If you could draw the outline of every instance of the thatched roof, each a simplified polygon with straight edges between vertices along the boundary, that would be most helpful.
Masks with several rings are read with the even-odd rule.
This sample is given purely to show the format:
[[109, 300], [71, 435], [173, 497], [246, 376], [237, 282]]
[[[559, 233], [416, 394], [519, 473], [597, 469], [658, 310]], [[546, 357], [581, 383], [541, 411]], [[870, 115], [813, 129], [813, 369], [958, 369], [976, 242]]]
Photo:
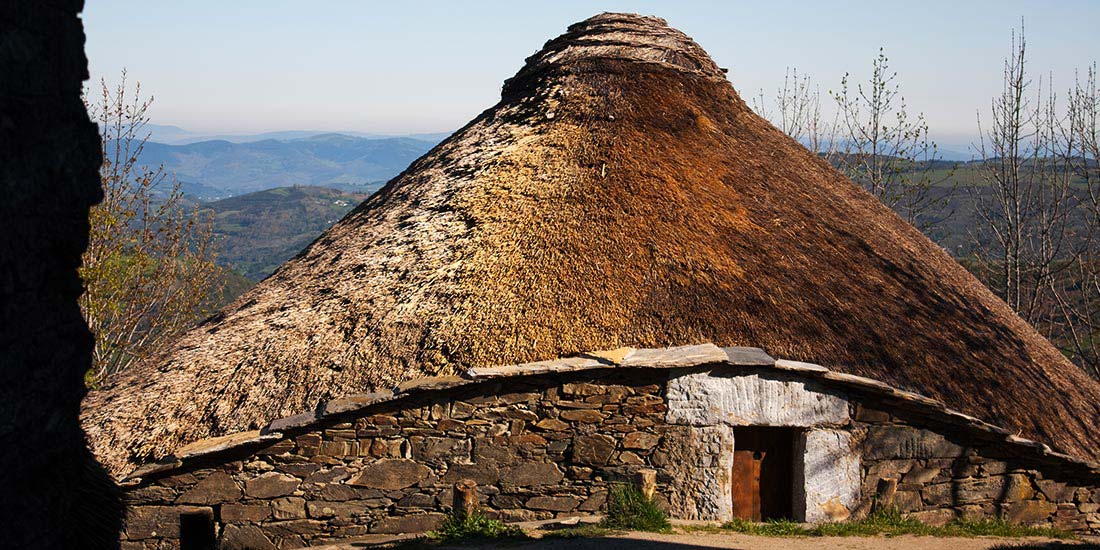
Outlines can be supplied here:
[[502, 100], [420, 159], [265, 281], [181, 339], [167, 355], [115, 378], [86, 401], [85, 424], [95, 451], [117, 474], [203, 438], [258, 428], [273, 419], [312, 410], [319, 401], [475, 367], [527, 362], [622, 346], [659, 347], [705, 342], [762, 347], [770, 353], [876, 379], [941, 400], [949, 406], [1077, 455], [1099, 458], [1100, 385], [1087, 377], [931, 241], [815, 156], [751, 111], [710, 58], [689, 38], [655, 18], [605, 13], [573, 26], [538, 52], [504, 88]]

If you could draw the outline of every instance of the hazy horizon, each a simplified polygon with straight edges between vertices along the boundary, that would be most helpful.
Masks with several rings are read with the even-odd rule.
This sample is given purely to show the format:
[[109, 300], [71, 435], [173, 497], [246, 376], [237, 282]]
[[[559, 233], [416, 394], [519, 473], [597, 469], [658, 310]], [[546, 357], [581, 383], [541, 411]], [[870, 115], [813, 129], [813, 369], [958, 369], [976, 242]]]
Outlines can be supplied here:
[[1100, 4], [1081, 1], [1037, 4], [1024, 2], [923, 3], [849, 2], [828, 5], [788, 1], [761, 6], [738, 2], [560, 2], [510, 9], [504, 1], [463, 4], [420, 2], [398, 4], [258, 2], [217, 3], [207, 0], [168, 5], [118, 0], [86, 5], [84, 15], [92, 83], [115, 82], [122, 68], [157, 100], [150, 114], [155, 124], [177, 126], [197, 134], [220, 135], [299, 130], [400, 135], [453, 131], [498, 101], [500, 84], [522, 66], [524, 59], [572, 23], [603, 11], [628, 11], [660, 16], [698, 41], [729, 74], [730, 81], [746, 101], [762, 90], [771, 96], [789, 66], [811, 76], [825, 94], [848, 71], [856, 81], [866, 78], [879, 47], [885, 47], [912, 114], [923, 111], [935, 139], [951, 147], [972, 142], [976, 135], [976, 115], [999, 90], [1002, 60], [1009, 52], [1011, 31], [1025, 18], [1032, 77], [1047, 84], [1047, 71], [1053, 71], [1056, 91], [1070, 86], [1075, 68], [1084, 69], [1100, 50], [1100, 34], [1093, 31]]

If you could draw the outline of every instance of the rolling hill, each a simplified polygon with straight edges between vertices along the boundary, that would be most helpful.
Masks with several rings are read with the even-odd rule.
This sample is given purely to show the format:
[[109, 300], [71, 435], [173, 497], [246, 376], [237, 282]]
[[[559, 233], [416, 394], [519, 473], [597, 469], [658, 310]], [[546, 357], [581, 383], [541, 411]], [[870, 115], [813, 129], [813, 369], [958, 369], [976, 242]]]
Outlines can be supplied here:
[[282, 263], [293, 256], [367, 197], [369, 193], [353, 193], [321, 187], [293, 186], [265, 190], [207, 203], [202, 206], [214, 212], [214, 232], [221, 241], [219, 262], [253, 280], [259, 280], [270, 274]]

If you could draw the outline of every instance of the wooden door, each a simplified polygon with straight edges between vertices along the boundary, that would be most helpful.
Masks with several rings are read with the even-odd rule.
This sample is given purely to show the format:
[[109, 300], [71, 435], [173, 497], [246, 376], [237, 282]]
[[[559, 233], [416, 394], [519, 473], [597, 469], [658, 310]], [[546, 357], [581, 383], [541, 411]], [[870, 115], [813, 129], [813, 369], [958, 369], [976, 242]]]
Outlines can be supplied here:
[[755, 521], [761, 521], [761, 490], [760, 486], [761, 474], [761, 467], [766, 453], [762, 451], [744, 450], [735, 450], [731, 479], [733, 507], [733, 517], [741, 519]]

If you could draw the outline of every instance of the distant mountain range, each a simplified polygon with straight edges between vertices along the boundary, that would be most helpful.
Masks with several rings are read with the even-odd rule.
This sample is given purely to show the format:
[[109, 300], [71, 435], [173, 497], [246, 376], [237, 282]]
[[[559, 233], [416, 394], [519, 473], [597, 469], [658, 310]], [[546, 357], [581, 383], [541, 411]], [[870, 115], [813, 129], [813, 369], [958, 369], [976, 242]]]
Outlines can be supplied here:
[[269, 139], [236, 143], [224, 140], [214, 140], [175, 145], [151, 141], [146, 144], [139, 162], [151, 166], [161, 165], [181, 182], [184, 192], [202, 200], [213, 200], [271, 188], [298, 185], [324, 186], [369, 193], [405, 169], [411, 162], [431, 149], [438, 141], [403, 137], [370, 138], [330, 133], [297, 138]]
[[336, 133], [356, 137], [371, 139], [378, 139], [402, 137], [437, 143], [449, 136], [452, 132], [423, 133], [391, 135], [344, 130], [339, 131], [295, 130], [274, 131], [259, 133], [223, 133], [213, 134], [190, 131], [178, 126], [153, 124], [149, 123], [144, 126], [144, 130], [149, 133], [149, 141], [173, 145], [182, 145], [206, 141], [228, 141], [234, 143], [247, 143], [272, 139], [277, 140], [287, 140], [307, 138], [319, 135]]

